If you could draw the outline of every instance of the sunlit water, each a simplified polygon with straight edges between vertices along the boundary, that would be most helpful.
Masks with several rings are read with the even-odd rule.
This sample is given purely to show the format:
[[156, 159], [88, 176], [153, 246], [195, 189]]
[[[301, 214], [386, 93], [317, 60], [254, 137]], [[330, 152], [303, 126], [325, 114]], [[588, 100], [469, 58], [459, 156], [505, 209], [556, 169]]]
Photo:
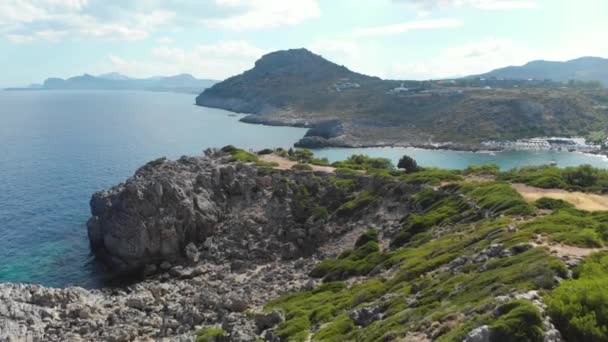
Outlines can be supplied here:
[[[182, 94], [138, 92], [0, 92], [0, 281], [33, 282], [53, 286], [79, 285], [89, 287], [99, 286], [100, 279], [91, 262], [85, 224], [89, 216], [88, 200], [94, 191], [110, 187], [124, 180], [145, 162], [163, 156], [171, 158], [199, 154], [207, 147], [218, 147], [230, 144], [246, 148], [289, 147], [303, 136], [305, 129], [242, 124], [238, 120], [240, 116], [225, 111], [194, 106], [194, 96]], [[402, 154], [409, 154], [418, 160], [421, 165], [451, 168], [463, 168], [470, 164], [495, 163], [506, 169], [520, 165], [546, 163], [554, 159], [562, 166], [587, 163], [606, 168], [608, 163], [604, 158], [568, 152], [509, 152], [492, 154], [395, 148], [372, 148], [368, 149], [324, 149], [315, 152], [334, 161], [355, 153], [387, 157], [396, 161]]]

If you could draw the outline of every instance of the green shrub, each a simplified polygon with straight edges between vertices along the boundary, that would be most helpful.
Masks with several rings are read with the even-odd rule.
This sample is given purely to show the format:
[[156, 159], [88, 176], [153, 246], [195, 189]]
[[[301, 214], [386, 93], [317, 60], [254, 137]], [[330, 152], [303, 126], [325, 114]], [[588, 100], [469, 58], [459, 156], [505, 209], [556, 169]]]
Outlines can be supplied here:
[[273, 153], [275, 152], [271, 149], [263, 149], [259, 151], [256, 153], [259, 155], [268, 155]]
[[607, 222], [608, 218], [604, 212], [590, 213], [573, 209], [561, 209], [554, 212], [550, 215], [541, 217], [529, 222], [523, 226], [523, 230], [533, 233], [549, 235], [553, 240], [567, 244], [584, 247], [602, 247], [606, 238], [608, 225]]
[[369, 232], [361, 236], [358, 241], [360, 243], [367, 240], [366, 243], [357, 247], [353, 250], [349, 250], [343, 253], [336, 259], [328, 259], [324, 260], [320, 263], [311, 271], [310, 276], [316, 278], [324, 278], [324, 281], [331, 281], [347, 279], [352, 276], [366, 275], [377, 266], [382, 263], [383, 260], [377, 240], [368, 240], [371, 238]]
[[558, 188], [572, 191], [577, 190], [591, 192], [602, 192], [608, 189], [608, 170], [594, 168], [589, 165], [582, 165], [575, 167], [560, 168], [553, 166], [529, 166], [511, 170], [500, 175], [499, 178], [516, 183], [524, 183], [533, 186], [544, 188]]
[[379, 242], [378, 241], [378, 231], [374, 229], [369, 229], [361, 235], [358, 238], [355, 243], [355, 248], [357, 248], [366, 244], [371, 241]]
[[498, 165], [494, 164], [482, 164], [480, 165], [470, 165], [462, 172], [466, 175], [491, 175], [495, 176], [499, 174], [500, 173], [500, 169]]
[[560, 199], [556, 199], [544, 197], [542, 197], [535, 201], [535, 206], [540, 209], [555, 210], [569, 208], [573, 208], [575, 207], [571, 204], [567, 202]]
[[501, 342], [539, 342], [543, 340], [542, 318], [539, 311], [531, 302], [523, 300], [516, 300], [501, 306], [497, 309], [497, 313], [501, 316], [491, 325], [492, 331], [492, 341]]
[[354, 175], [358, 175], [361, 173], [356, 170], [349, 168], [339, 167], [334, 170], [334, 172], [337, 174], [344, 175], [348, 175], [352, 176]]
[[325, 220], [329, 217], [329, 213], [326, 207], [315, 207], [312, 211], [312, 215], [315, 220]]
[[608, 294], [606, 290], [608, 286], [608, 256], [604, 253], [598, 253], [585, 260], [577, 269], [577, 279], [562, 281], [559, 287], [547, 296], [548, 312], [555, 324], [567, 341], [585, 341], [604, 342], [608, 341]]
[[259, 160], [258, 156], [255, 154], [246, 151], [235, 147], [231, 145], [227, 145], [221, 149], [223, 152], [228, 153], [232, 156], [233, 160], [234, 161], [238, 161], [246, 163], [253, 162], [258, 162]]
[[535, 212], [534, 208], [524, 200], [524, 199], [516, 190], [512, 188], [510, 184], [505, 182], [483, 182], [481, 183], [471, 183], [465, 184], [461, 187], [461, 191], [467, 195], [475, 199], [478, 205], [482, 208], [490, 211], [495, 214], [516, 215], [530, 215]]
[[328, 178], [329, 183], [335, 187], [341, 190], [350, 192], [356, 188], [356, 184], [355, 180], [351, 179], [345, 179], [337, 178], [332, 176]]
[[337, 209], [336, 214], [342, 217], [350, 215], [355, 212], [369, 205], [373, 202], [379, 199], [380, 197], [368, 191], [363, 191], [357, 194], [355, 198], [343, 204]]
[[213, 326], [215, 327], [207, 327], [202, 329], [197, 332], [197, 342], [213, 342], [218, 340], [221, 338], [226, 337], [226, 333], [221, 327], [217, 327]]
[[365, 155], [353, 155], [342, 161], [335, 162], [331, 165], [337, 168], [347, 168], [357, 170], [384, 169], [390, 170], [395, 169], [390, 159], [384, 158], [375, 158], [369, 157]]
[[310, 171], [314, 169], [309, 165], [307, 164], [303, 164], [297, 163], [299, 164], [294, 164], [291, 168], [291, 169], [296, 170]]
[[450, 170], [435, 168], [424, 168], [418, 167], [416, 172], [404, 174], [400, 176], [400, 179], [405, 182], [413, 184], [424, 184], [437, 185], [443, 182], [453, 182], [462, 180], [462, 176], [460, 175], [460, 171], [456, 170]]

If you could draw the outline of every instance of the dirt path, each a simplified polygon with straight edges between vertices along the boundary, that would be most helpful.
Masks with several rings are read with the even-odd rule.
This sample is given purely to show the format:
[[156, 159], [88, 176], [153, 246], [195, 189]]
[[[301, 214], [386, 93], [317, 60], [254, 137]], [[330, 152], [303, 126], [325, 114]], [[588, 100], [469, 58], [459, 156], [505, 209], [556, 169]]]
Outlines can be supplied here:
[[538, 188], [522, 184], [512, 184], [512, 187], [520, 193], [526, 200], [531, 202], [543, 197], [563, 200], [572, 204], [578, 209], [590, 211], [604, 211], [608, 210], [608, 196], [587, 193], [579, 192], [570, 192], [558, 189], [546, 189]]
[[[260, 156], [260, 159], [265, 162], [273, 162], [278, 164], [278, 166], [274, 167], [275, 169], [286, 170], [291, 169], [294, 165], [298, 164], [297, 162], [284, 158], [274, 154], [264, 155]], [[319, 171], [329, 173], [333, 173], [335, 170], [335, 168], [328, 166], [321, 166], [309, 164], [312, 168], [313, 171]]]
[[587, 256], [595, 252], [604, 251], [608, 249], [604, 248], [587, 248], [561, 244], [562, 243], [549, 242], [546, 237], [539, 237], [531, 244], [535, 247], [542, 247], [546, 248], [554, 255], [561, 258], [565, 257], [572, 258], [582, 258]]

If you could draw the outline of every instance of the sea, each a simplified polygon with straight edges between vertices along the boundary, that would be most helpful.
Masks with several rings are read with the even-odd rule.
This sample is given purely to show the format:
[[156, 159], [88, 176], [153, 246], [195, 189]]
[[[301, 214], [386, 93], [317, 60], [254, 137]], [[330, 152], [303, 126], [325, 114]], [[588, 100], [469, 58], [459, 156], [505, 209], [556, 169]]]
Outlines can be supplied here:
[[[103, 286], [105, 278], [90, 253], [86, 230], [86, 222], [90, 215], [89, 200], [93, 192], [110, 187], [125, 180], [140, 166], [149, 161], [163, 156], [174, 159], [184, 155], [200, 155], [207, 148], [231, 144], [246, 149], [289, 148], [305, 134], [306, 129], [252, 125], [239, 122], [242, 115], [221, 110], [195, 106], [193, 94], [153, 92], [77, 91], [0, 91], [0, 282], [26, 282], [58, 287], [74, 285], [89, 288]], [[561, 166], [591, 164], [597, 167], [608, 168], [608, 161], [605, 157], [572, 152], [542, 151], [482, 152], [465, 152], [394, 147], [352, 149], [334, 148], [315, 150], [315, 155], [337, 161], [356, 153], [389, 158], [396, 162], [404, 153], [414, 157], [420, 165], [460, 169], [472, 164], [494, 163], [505, 169], [527, 165], [544, 164], [555, 161]]]

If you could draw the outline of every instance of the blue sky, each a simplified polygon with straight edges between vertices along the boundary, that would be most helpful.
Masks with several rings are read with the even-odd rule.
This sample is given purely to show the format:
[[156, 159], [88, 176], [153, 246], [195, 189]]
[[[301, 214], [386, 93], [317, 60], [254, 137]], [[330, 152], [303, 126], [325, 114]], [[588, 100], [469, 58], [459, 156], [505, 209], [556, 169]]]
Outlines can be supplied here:
[[473, 74], [508, 65], [519, 65], [534, 59], [563, 60], [589, 55], [608, 57], [608, 19], [608, 0], [281, 0], [1, 0], [0, 5], [0, 86], [18, 86], [41, 81], [48, 77], [65, 77], [86, 73], [97, 74], [114, 71], [136, 77], [189, 73], [202, 78], [222, 79], [252, 67], [255, 60], [265, 53], [281, 49], [305, 47], [351, 69], [385, 78], [402, 79], [425, 79]]

